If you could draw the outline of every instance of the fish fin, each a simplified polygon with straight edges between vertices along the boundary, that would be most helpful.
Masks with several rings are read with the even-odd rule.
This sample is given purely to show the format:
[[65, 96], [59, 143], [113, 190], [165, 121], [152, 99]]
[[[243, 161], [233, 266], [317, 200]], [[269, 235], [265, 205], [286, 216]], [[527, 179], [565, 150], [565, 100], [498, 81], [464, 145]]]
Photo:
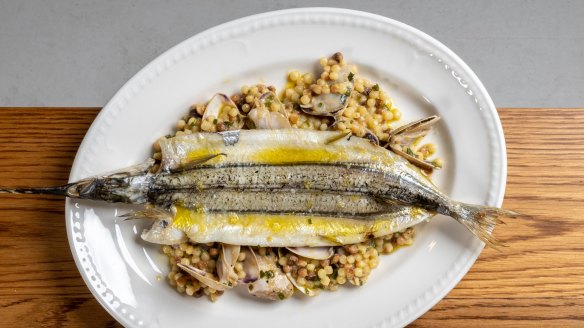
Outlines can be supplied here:
[[108, 173], [99, 174], [99, 177], [118, 178], [126, 177], [130, 176], [134, 176], [146, 173], [150, 171], [156, 160], [150, 158], [146, 162], [130, 166], [119, 170], [107, 172]]
[[346, 137], [349, 137], [351, 134], [351, 132], [342, 132], [325, 140], [325, 145], [333, 144], [334, 143]]
[[504, 247], [506, 246], [492, 235], [493, 230], [497, 224], [504, 224], [500, 217], [515, 218], [521, 215], [516, 212], [508, 210], [480, 205], [476, 205], [461, 203], [457, 203], [452, 217], [462, 224], [489, 247], [499, 250], [501, 249], [498, 247]]
[[334, 244], [339, 246], [344, 244], [342, 240], [337, 236], [333, 235], [324, 235], [320, 234], [318, 236], [328, 242], [330, 242]]
[[136, 211], [132, 211], [128, 213], [121, 215], [117, 216], [126, 220], [139, 219], [155, 219], [153, 220], [160, 219], [172, 219], [173, 217], [171, 212], [156, 208], [148, 208]]
[[207, 162], [211, 160], [220, 156], [227, 156], [227, 154], [223, 153], [219, 153], [215, 154], [211, 154], [191, 159], [186, 163], [182, 165], [178, 168], [170, 171], [175, 173], [191, 169], [197, 166]]

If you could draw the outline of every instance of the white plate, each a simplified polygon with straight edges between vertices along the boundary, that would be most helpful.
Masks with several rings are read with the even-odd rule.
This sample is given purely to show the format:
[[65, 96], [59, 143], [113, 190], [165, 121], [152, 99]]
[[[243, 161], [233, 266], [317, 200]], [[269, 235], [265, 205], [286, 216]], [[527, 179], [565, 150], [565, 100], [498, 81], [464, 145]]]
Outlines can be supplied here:
[[[192, 103], [205, 101], [215, 92], [233, 93], [244, 83], [266, 82], [281, 88], [288, 69], [313, 70], [319, 58], [341, 50], [347, 60], [360, 66], [360, 73], [385, 87], [404, 114], [403, 123], [436, 113], [443, 118], [433, 136], [446, 165], [436, 176], [438, 186], [456, 200], [498, 206], [502, 203], [506, 174], [506, 158], [503, 134], [493, 103], [479, 80], [461, 59], [439, 42], [412, 27], [387, 18], [357, 11], [322, 8], [312, 8], [272, 12], [240, 19], [203, 32], [174, 47], [150, 63], [120, 89], [95, 120], [78, 151], [70, 177], [71, 181], [142, 162], [150, 155], [152, 142], [159, 136], [167, 135]], [[67, 200], [66, 209], [68, 235], [74, 257], [83, 278], [95, 297], [109, 313], [126, 326], [176, 327], [196, 327], [236, 325], [246, 327], [338, 327], [402, 326], [420, 316], [449, 292], [469, 269], [484, 246], [452, 218], [438, 217], [420, 226], [414, 245], [382, 258], [380, 266], [372, 274], [368, 283], [360, 288], [346, 288], [314, 298], [299, 297], [283, 302], [266, 303], [245, 297], [246, 292], [228, 292], [215, 303], [179, 295], [166, 283], [167, 263], [159, 248], [140, 241], [139, 234], [146, 223], [116, 219], [116, 213], [124, 207], [87, 201]]]

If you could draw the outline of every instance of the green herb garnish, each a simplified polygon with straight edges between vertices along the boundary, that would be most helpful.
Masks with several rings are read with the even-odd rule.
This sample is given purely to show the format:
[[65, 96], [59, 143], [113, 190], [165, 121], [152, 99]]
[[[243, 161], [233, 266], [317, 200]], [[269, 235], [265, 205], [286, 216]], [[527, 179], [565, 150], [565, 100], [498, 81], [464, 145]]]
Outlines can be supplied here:
[[269, 279], [274, 278], [275, 275], [273, 271], [271, 270], [269, 270], [265, 272], [266, 277]]
[[407, 148], [406, 151], [407, 154], [411, 156], [415, 156], [414, 152], [410, 149], [412, 148]]
[[214, 119], [213, 122], [213, 124], [217, 124], [218, 120], [219, 119]]
[[266, 273], [264, 271], [260, 270], [260, 278], [264, 278], [266, 275]]
[[284, 300], [285, 298], [284, 294], [282, 293], [278, 293], [278, 297], [280, 300]]
[[308, 218], [308, 224], [312, 224], [313, 223], [311, 218]]
[[333, 273], [331, 275], [331, 280], [336, 280], [338, 276], [338, 267], [334, 266], [336, 267], [333, 267]]
[[351, 71], [348, 75], [348, 80], [352, 82], [354, 77], [354, 73], [352, 72]]
[[380, 85], [376, 84], [372, 87], [372, 90], [377, 91], [379, 91], [379, 86]]
[[265, 101], [266, 108], [267, 106], [268, 108], [272, 106], [271, 105], [274, 99], [273, 96], [268, 96]]
[[319, 108], [323, 107], [323, 103], [321, 102], [319, 102], [318, 105]]

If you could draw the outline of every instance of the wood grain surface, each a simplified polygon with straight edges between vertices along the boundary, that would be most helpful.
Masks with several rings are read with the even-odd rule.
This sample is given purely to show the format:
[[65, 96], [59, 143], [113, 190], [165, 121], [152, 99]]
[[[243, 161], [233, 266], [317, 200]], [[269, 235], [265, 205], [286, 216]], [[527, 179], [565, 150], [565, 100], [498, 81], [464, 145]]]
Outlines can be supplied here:
[[[510, 222], [503, 228], [497, 229], [496, 235], [510, 246], [501, 252], [488, 249], [484, 251], [464, 279], [436, 306], [411, 325], [417, 327], [472, 326], [584, 326], [584, 109], [533, 109], [505, 108], [499, 110], [506, 137], [508, 153], [508, 180], [504, 206], [528, 215]], [[63, 199], [57, 197], [26, 195], [0, 195], [0, 327], [113, 327], [119, 325], [94, 299], [78, 273], [68, 245], [65, 227]], [[98, 112], [98, 108], [0, 108], [0, 186], [55, 185], [65, 183], [77, 149], [86, 131]]]

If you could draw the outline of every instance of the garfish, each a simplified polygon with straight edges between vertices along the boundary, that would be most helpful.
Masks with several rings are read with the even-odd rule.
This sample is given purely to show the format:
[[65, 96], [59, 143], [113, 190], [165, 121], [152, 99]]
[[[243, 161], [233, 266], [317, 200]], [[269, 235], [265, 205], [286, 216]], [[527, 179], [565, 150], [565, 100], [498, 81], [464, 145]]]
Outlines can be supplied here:
[[4, 193], [35, 193], [52, 194], [117, 203], [141, 204], [148, 205], [142, 210], [126, 214], [127, 218], [146, 218], [155, 220], [151, 228], [143, 232], [142, 238], [155, 243], [172, 244], [188, 240], [199, 243], [218, 242], [229, 244], [274, 247], [332, 246], [355, 243], [396, 232], [417, 224], [439, 213], [453, 218], [488, 245], [495, 247], [501, 244], [490, 234], [501, 217], [515, 217], [518, 213], [498, 208], [463, 203], [451, 199], [439, 190], [422, 171], [394, 153], [365, 139], [329, 131], [312, 131], [292, 129], [274, 130], [240, 130], [217, 133], [193, 133], [160, 140], [162, 158], [159, 171], [151, 173], [152, 161], [109, 174], [89, 178], [55, 188], [22, 188], [0, 189]]

